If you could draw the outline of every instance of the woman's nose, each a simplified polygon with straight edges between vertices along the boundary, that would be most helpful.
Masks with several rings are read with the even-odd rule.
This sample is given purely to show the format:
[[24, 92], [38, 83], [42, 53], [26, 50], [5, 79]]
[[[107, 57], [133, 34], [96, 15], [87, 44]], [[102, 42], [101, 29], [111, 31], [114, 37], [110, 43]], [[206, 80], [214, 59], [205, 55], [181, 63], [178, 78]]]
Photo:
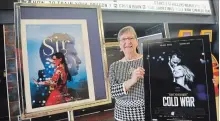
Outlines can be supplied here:
[[77, 55], [76, 58], [76, 62], [77, 64], [81, 64], [81, 61], [79, 57]]
[[128, 44], [132, 43], [131, 42], [131, 40], [130, 39], [126, 39], [125, 43]]

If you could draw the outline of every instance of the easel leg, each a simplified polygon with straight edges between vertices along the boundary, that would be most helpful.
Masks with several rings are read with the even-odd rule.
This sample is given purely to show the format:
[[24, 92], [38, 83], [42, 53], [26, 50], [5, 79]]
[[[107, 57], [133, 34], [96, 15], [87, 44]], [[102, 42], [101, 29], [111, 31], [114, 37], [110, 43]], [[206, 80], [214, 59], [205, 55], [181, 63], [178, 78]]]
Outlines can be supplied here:
[[[20, 115], [18, 116], [17, 117], [18, 121], [31, 121], [31, 117], [30, 119], [26, 119], [22, 120]], [[11, 119], [10, 121], [12, 121]]]
[[73, 111], [69, 111], [67, 112], [68, 114], [68, 121], [74, 121], [74, 116]]

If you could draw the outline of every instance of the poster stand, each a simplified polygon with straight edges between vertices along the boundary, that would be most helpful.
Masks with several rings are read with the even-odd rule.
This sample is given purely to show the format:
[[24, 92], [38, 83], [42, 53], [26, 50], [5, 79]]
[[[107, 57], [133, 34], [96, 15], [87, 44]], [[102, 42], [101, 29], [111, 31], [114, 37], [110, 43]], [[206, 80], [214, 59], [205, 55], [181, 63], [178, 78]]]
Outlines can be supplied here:
[[74, 121], [74, 113], [72, 109], [71, 111], [66, 112], [68, 113], [68, 121]]

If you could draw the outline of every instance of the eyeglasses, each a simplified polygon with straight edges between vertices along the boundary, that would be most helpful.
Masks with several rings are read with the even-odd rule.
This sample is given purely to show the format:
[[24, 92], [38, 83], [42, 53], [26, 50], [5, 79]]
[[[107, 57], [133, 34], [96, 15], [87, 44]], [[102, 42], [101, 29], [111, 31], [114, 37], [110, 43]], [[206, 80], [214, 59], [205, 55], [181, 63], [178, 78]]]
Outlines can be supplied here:
[[134, 37], [129, 37], [125, 38], [122, 38], [121, 41], [132, 40], [134, 40]]

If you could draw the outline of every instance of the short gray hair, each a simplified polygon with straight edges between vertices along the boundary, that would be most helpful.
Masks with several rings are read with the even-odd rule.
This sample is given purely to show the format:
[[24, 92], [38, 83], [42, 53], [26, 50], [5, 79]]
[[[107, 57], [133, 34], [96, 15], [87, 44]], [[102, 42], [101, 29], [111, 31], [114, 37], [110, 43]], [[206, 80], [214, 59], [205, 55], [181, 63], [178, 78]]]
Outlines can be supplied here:
[[131, 26], [125, 26], [127, 27], [123, 27], [118, 33], [118, 37], [117, 38], [119, 42], [120, 40], [121, 35], [127, 32], [131, 32], [134, 36], [136, 40], [137, 39], [137, 35], [135, 29]]

